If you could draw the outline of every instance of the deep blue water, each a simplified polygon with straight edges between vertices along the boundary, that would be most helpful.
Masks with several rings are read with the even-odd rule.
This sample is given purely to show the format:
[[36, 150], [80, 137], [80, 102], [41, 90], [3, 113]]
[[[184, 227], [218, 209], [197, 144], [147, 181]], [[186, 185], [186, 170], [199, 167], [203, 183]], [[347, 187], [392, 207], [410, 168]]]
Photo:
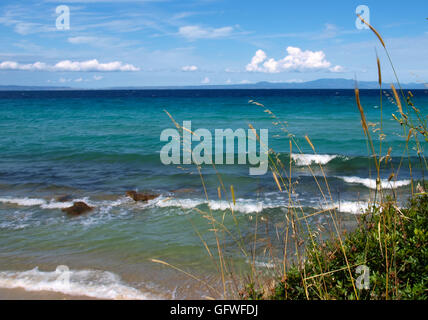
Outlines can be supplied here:
[[[230, 184], [235, 187], [237, 216], [244, 226], [243, 234], [251, 234], [251, 228], [244, 230], [250, 216], [263, 215], [273, 220], [279, 219], [289, 204], [288, 192], [279, 192], [270, 172], [261, 176], [249, 176], [249, 165], [220, 165], [216, 167], [226, 188], [222, 199], [218, 199], [219, 177], [210, 165], [202, 165], [202, 172], [210, 201], [205, 199], [200, 177], [194, 165], [162, 165], [158, 154], [165, 143], [160, 141], [161, 131], [175, 126], [164, 110], [168, 111], [178, 123], [188, 120], [192, 121], [192, 129], [205, 128], [214, 133], [215, 129], [248, 129], [249, 123], [257, 129], [269, 129], [269, 144], [289, 170], [289, 140], [292, 136], [297, 145], [293, 145], [292, 181], [295, 185], [292, 202], [309, 213], [329, 205], [338, 205], [344, 218], [358, 214], [372, 198], [375, 188], [374, 165], [368, 153], [353, 90], [89, 90], [85, 91], [0, 91], [0, 248], [0, 270], [28, 270], [40, 265], [48, 268], [65, 263], [77, 269], [100, 269], [115, 272], [130, 281], [136, 277], [140, 282], [134, 285], [147, 291], [146, 282], [173, 290], [174, 286], [164, 284], [174, 277], [147, 262], [149, 258], [163, 258], [184, 265], [205, 265], [206, 253], [189, 220], [194, 218], [194, 224], [202, 231], [209, 227], [196, 210], [212, 210], [221, 215], [230, 211], [228, 201]], [[391, 102], [391, 93], [387, 91], [382, 98], [382, 130], [385, 135], [381, 156], [391, 147], [392, 162], [380, 170], [386, 192], [394, 188], [401, 202], [406, 200], [410, 185], [409, 158], [412, 164], [413, 178], [422, 180], [423, 174], [413, 140], [409, 144], [409, 156], [405, 151], [406, 136], [391, 114], [398, 114], [396, 105]], [[379, 153], [380, 101], [378, 90], [360, 90], [361, 100], [372, 132], [375, 148]], [[69, 195], [74, 199], [83, 199], [97, 208], [91, 214], [76, 218], [67, 217], [60, 209], [68, 205], [54, 200], [58, 195]], [[334, 198], [327, 204], [323, 199], [306, 164], [310, 164], [316, 177], [322, 178], [321, 163]], [[147, 204], [135, 204], [123, 195], [128, 190], [144, 190], [161, 196]], [[426, 90], [414, 90], [414, 103], [425, 115], [428, 110], [428, 94]], [[393, 169], [399, 168], [394, 185], [386, 181]], [[305, 139], [305, 135], [309, 136], [316, 149], [316, 156]], [[0, 274], [0, 283], [9, 278], [11, 274]], [[250, 99], [262, 103], [264, 107], [251, 104]], [[212, 239], [209, 232], [204, 232], [208, 240]], [[323, 222], [314, 218], [314, 224]]]

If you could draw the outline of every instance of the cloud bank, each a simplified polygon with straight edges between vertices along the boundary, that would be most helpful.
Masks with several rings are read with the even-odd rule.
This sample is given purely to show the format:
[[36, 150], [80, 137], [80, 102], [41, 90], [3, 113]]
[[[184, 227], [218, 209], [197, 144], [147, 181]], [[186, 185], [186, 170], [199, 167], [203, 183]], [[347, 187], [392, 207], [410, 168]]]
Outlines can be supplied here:
[[39, 71], [62, 72], [132, 72], [139, 71], [140, 69], [130, 64], [125, 64], [119, 61], [110, 62], [106, 63], [101, 63], [96, 59], [91, 60], [83, 61], [76, 61], [64, 60], [59, 62], [54, 65], [50, 65], [42, 62], [38, 62], [27, 64], [23, 64], [13, 61], [5, 61], [0, 63], [0, 70], [8, 70], [31, 71]]
[[288, 54], [284, 58], [277, 60], [270, 58], [268, 60], [266, 53], [262, 50], [257, 50], [250, 63], [246, 65], [246, 70], [252, 72], [256, 72], [275, 73], [291, 71], [302, 72], [309, 71], [326, 70], [332, 72], [339, 72], [344, 69], [339, 65], [333, 66], [330, 62], [326, 60], [325, 55], [323, 51], [311, 51], [309, 50], [303, 51], [299, 48], [290, 46], [286, 49]]

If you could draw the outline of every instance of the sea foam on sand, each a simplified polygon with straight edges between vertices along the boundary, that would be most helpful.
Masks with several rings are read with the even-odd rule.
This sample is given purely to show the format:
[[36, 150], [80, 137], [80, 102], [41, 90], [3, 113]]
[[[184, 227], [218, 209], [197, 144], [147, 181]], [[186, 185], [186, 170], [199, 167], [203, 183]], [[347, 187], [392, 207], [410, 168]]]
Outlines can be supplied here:
[[150, 294], [145, 293], [122, 282], [119, 276], [111, 272], [98, 270], [70, 270], [65, 271], [59, 267], [54, 271], [40, 271], [37, 267], [27, 271], [0, 271], [0, 288], [12, 289], [21, 288], [30, 291], [48, 291], [77, 296], [84, 296], [101, 299], [126, 299], [139, 300], [152, 299], [157, 298]]

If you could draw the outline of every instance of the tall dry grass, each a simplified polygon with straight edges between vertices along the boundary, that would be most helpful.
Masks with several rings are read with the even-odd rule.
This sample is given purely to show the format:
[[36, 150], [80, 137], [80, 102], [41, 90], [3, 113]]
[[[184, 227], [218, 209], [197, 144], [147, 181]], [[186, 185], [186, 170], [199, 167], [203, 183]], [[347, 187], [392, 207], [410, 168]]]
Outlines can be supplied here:
[[[210, 232], [214, 234], [215, 246], [211, 247], [201, 234], [200, 230], [195, 229], [211, 261], [215, 265], [219, 275], [219, 287], [214, 286], [203, 279], [165, 261], [155, 259], [151, 261], [173, 268], [206, 285], [215, 298], [239, 298], [241, 290], [249, 284], [260, 289], [260, 297], [268, 298], [275, 288], [275, 279], [288, 280], [290, 269], [297, 267], [306, 298], [332, 299], [326, 279], [339, 272], [346, 272], [349, 285], [353, 291], [352, 296], [358, 300], [361, 294], [355, 284], [355, 266], [348, 261], [348, 253], [343, 243], [344, 230], [341, 226], [340, 215], [337, 207], [333, 206], [334, 202], [326, 174], [322, 164], [306, 165], [324, 205], [323, 209], [309, 214], [305, 212], [299, 200], [291, 196], [296, 190], [296, 185], [292, 178], [293, 168], [292, 154], [303, 154], [302, 148], [292, 133], [288, 131], [286, 124], [261, 103], [250, 100], [249, 103], [269, 115], [272, 120], [272, 125], [278, 127], [289, 141], [289, 163], [283, 163], [279, 154], [266, 146], [261, 146], [268, 157], [272, 181], [281, 193], [288, 195], [288, 205], [284, 213], [283, 224], [275, 227], [276, 241], [280, 246], [275, 247], [269, 235], [264, 233], [262, 226], [268, 224], [268, 218], [257, 214], [253, 220], [254, 232], [250, 244], [242, 234], [239, 220], [235, 213], [235, 189], [240, 186], [226, 186], [216, 166], [211, 164], [218, 178], [217, 195], [218, 199], [227, 201], [230, 208], [221, 215], [215, 215], [209, 206], [206, 210], [195, 208], [195, 212], [208, 222]], [[421, 141], [428, 142], [428, 136], [426, 119], [412, 102], [412, 92], [405, 94], [401, 86], [385, 42], [378, 31], [359, 16], [376, 36], [385, 51], [397, 82], [399, 90], [391, 86], [393, 101], [397, 107], [397, 112], [391, 115], [399, 125], [406, 142], [399, 166], [395, 169], [391, 160], [391, 147], [385, 152], [381, 149], [386, 136], [383, 130], [383, 86], [380, 60], [376, 52], [376, 61], [378, 76], [380, 107], [380, 122], [378, 126], [367, 121], [360, 97], [360, 92], [356, 82], [355, 91], [356, 107], [360, 114], [362, 130], [367, 142], [368, 155], [370, 159], [369, 172], [371, 176], [371, 165], [375, 166], [376, 186], [368, 210], [371, 215], [380, 215], [378, 226], [378, 243], [384, 260], [386, 280], [385, 299], [389, 298], [396, 288], [398, 265], [394, 263], [397, 248], [388, 246], [387, 231], [398, 227], [397, 220], [386, 214], [386, 208], [395, 207], [400, 213], [396, 196], [390, 197], [383, 192], [381, 174], [382, 169], [390, 170], [389, 181], [395, 180], [402, 165], [407, 164], [411, 175], [411, 195], [427, 194], [424, 189], [425, 183], [416, 185], [412, 174], [412, 165], [410, 157], [409, 142], [414, 142], [422, 170], [428, 169]], [[331, 255], [343, 255], [345, 266], [335, 270], [328, 269], [320, 252], [314, 251], [318, 274], [308, 274], [305, 263], [307, 247], [325, 246], [325, 237], [337, 239], [339, 246], [337, 251]], [[248, 268], [245, 274], [239, 273], [235, 268], [233, 260], [226, 253], [226, 238], [231, 239], [242, 255], [248, 259]], [[260, 250], [267, 256], [274, 272], [267, 275], [257, 268], [256, 259]], [[325, 215], [329, 217], [327, 227], [311, 224], [309, 219], [318, 215]], [[206, 200], [210, 200], [205, 180], [200, 166], [196, 166]], [[305, 140], [313, 154], [317, 154], [316, 148], [307, 134]], [[174, 125], [182, 132], [190, 130], [183, 127], [167, 112]], [[233, 226], [226, 223], [225, 215], [232, 216]], [[376, 147], [374, 136], [378, 138], [380, 146]], [[315, 169], [321, 171], [321, 178], [316, 174]], [[256, 133], [253, 125], [249, 123], [249, 128]], [[289, 298], [288, 293], [285, 289], [285, 298]], [[260, 138], [255, 133], [256, 139], [261, 143]], [[396, 190], [392, 190], [392, 194], [396, 195]], [[193, 226], [192, 219], [188, 218]]]

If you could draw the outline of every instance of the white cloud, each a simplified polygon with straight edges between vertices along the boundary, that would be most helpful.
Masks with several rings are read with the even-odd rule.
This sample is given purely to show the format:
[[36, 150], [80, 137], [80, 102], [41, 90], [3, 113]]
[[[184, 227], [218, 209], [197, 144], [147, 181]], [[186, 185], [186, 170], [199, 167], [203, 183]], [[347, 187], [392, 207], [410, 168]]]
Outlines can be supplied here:
[[250, 63], [246, 66], [246, 70], [252, 72], [278, 73], [288, 71], [295, 71], [302, 72], [306, 71], [327, 70], [334, 72], [340, 72], [342, 69], [341, 65], [332, 67], [331, 63], [325, 59], [325, 55], [323, 51], [311, 51], [309, 50], [303, 51], [299, 48], [290, 46], [286, 49], [288, 54], [284, 58], [277, 60], [272, 58], [268, 59], [266, 53], [262, 50], [257, 50]]
[[74, 79], [68, 78], [64, 78], [62, 77], [57, 81], [61, 83], [74, 82], [80, 83], [81, 82], [86, 82], [89, 80], [86, 80], [81, 77]]
[[[81, 77], [73, 79], [74, 78], [66, 78], [62, 77], [57, 81], [60, 83], [76, 82], [77, 83], [84, 82], [97, 81], [103, 79], [103, 77], [101, 76], [95, 75], [91, 78], [85, 78]], [[54, 81], [48, 80], [48, 82], [56, 82]]]
[[61, 61], [54, 65], [53, 68], [56, 71], [101, 71], [105, 72], [120, 71], [138, 71], [140, 69], [130, 64], [124, 64], [120, 61], [116, 61], [107, 63], [99, 63], [97, 59], [90, 60], [81, 62], [75, 61], [75, 62], [68, 60]]
[[13, 70], [34, 71], [41, 71], [46, 70], [49, 66], [44, 63], [40, 62], [36, 62], [32, 64], [22, 64], [12, 61], [5, 61], [0, 63], [0, 70]]
[[210, 79], [207, 77], [205, 77], [201, 82], [202, 84], [206, 84], [210, 83]]
[[79, 36], [75, 37], [72, 37], [68, 38], [68, 42], [74, 44], [86, 44], [95, 42], [100, 39], [98, 39], [94, 37], [84, 36]]
[[257, 50], [251, 61], [251, 63], [246, 66], [246, 70], [249, 71], [260, 71], [259, 68], [260, 70], [259, 64], [266, 60], [267, 57], [264, 51], [260, 49], [258, 50]]
[[178, 34], [190, 40], [202, 39], [206, 39], [221, 38], [229, 36], [233, 33], [234, 29], [233, 27], [229, 26], [218, 28], [205, 28], [194, 25], [189, 26], [184, 26], [179, 28]]
[[184, 66], [181, 68], [183, 72], [184, 71], [197, 71], [198, 69], [198, 67], [194, 65], [187, 65], [189, 66]]
[[88, 36], [77, 36], [75, 37], [70, 37], [66, 40], [70, 43], [74, 45], [89, 45], [94, 47], [111, 49], [114, 48], [122, 48], [136, 46], [139, 42], [135, 40], [125, 40], [120, 38], [112, 37]]
[[321, 34], [317, 35], [317, 37], [315, 38], [322, 39], [326, 39], [333, 38], [337, 36], [339, 32], [339, 28], [335, 25], [333, 24], [327, 23], [326, 22], [325, 27]]
[[335, 66], [329, 69], [331, 72], [343, 72], [344, 70], [344, 68], [342, 66], [338, 65]]
[[21, 35], [25, 35], [38, 33], [45, 32], [53, 32], [57, 31], [54, 23], [47, 24], [36, 22], [38, 15], [30, 10], [29, 11], [28, 6], [23, 6], [15, 5], [12, 10], [5, 7], [0, 16], [0, 24], [7, 27], [11, 27], [17, 33]]
[[0, 70], [11, 70], [34, 71], [47, 71], [78, 72], [90, 72], [94, 71], [103, 72], [118, 72], [139, 71], [140, 69], [130, 64], [123, 64], [122, 62], [118, 61], [103, 63], [98, 62], [98, 60], [94, 59], [93, 60], [81, 61], [83, 62], [76, 61], [64, 60], [59, 62], [54, 65], [49, 65], [41, 62], [37, 62], [30, 64], [22, 64], [17, 62], [11, 61], [5, 61], [0, 63]]

